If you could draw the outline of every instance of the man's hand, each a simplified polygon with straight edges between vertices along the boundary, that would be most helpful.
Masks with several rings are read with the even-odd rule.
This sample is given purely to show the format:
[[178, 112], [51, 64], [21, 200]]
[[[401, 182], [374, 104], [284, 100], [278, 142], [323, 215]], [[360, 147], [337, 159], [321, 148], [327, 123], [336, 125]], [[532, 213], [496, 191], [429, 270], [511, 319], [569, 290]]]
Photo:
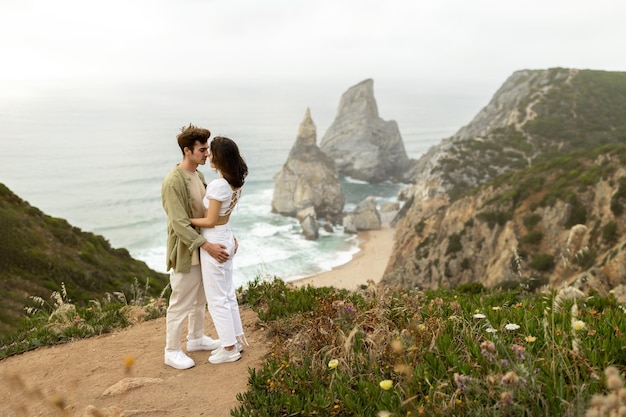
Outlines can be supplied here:
[[229, 257], [229, 253], [225, 251], [226, 247], [224, 244], [205, 242], [201, 247], [201, 248], [209, 253], [209, 255], [216, 259], [218, 262], [223, 263], [227, 261]]

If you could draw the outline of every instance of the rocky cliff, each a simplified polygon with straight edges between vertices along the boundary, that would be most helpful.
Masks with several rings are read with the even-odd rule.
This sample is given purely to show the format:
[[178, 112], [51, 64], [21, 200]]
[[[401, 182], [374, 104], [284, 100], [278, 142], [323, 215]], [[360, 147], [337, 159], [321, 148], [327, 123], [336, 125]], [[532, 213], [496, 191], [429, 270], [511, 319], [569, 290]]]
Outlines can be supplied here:
[[[510, 77], [473, 121], [423, 155], [414, 167], [414, 184], [402, 193], [406, 200], [402, 217], [396, 220], [396, 245], [384, 278], [385, 282], [409, 286], [438, 287], [479, 281], [489, 287], [524, 280], [531, 285], [542, 283], [554, 285], [574, 281], [593, 281], [601, 288], [617, 287], [624, 282], [625, 276], [618, 264], [624, 258], [620, 246], [626, 236], [622, 227], [621, 213], [612, 210], [620, 205], [624, 173], [622, 151], [601, 146], [626, 142], [626, 119], [622, 116], [626, 103], [626, 73], [558, 69], [518, 71]], [[566, 244], [575, 237], [583, 239], [585, 244], [575, 251]]]
[[299, 128], [296, 140], [282, 169], [275, 177], [275, 187], [272, 202], [272, 211], [287, 216], [294, 216], [306, 209], [314, 207], [314, 217], [329, 217], [334, 218], [342, 213], [345, 201], [343, 192], [339, 180], [339, 176], [333, 159], [321, 150], [316, 143], [317, 139], [316, 128], [310, 114], [310, 110], [308, 108]]
[[373, 91], [373, 80], [367, 79], [356, 85], [349, 88], [341, 97], [336, 117], [321, 140], [320, 148], [334, 159], [340, 174], [368, 182], [382, 182], [388, 180], [402, 181], [406, 180], [410, 165], [410, 161], [406, 153], [397, 123], [393, 121], [386, 121], [379, 117], [377, 105]]

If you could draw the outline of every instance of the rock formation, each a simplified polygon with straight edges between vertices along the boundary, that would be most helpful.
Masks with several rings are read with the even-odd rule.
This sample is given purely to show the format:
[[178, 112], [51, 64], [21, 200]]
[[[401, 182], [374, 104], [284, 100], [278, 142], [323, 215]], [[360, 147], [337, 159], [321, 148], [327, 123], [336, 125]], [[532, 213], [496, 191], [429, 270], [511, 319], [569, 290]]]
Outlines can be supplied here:
[[314, 219], [319, 218], [336, 218], [342, 213], [345, 201], [343, 191], [340, 184], [338, 173], [332, 158], [319, 149], [316, 143], [316, 128], [310, 114], [310, 110], [308, 108], [299, 128], [297, 138], [281, 171], [274, 177], [275, 185], [272, 203], [272, 211], [286, 216], [297, 216], [299, 212], [311, 208], [315, 210], [298, 215], [301, 221], [312, 215]]
[[381, 216], [377, 209], [375, 197], [369, 196], [358, 204], [353, 211], [345, 216], [343, 220], [344, 231], [347, 233], [357, 233], [358, 231], [371, 230], [377, 230], [381, 229]]
[[300, 224], [302, 229], [302, 233], [307, 240], [317, 240], [319, 236], [319, 225], [316, 218], [316, 214], [314, 206], [310, 206], [299, 211], [296, 216]]
[[342, 95], [335, 120], [326, 132], [320, 143], [320, 148], [334, 159], [340, 174], [368, 182], [382, 182], [388, 180], [401, 181], [406, 180], [410, 165], [410, 161], [406, 153], [397, 123], [393, 121], [384, 121], [379, 115], [373, 91], [373, 79], [367, 79], [349, 89]]

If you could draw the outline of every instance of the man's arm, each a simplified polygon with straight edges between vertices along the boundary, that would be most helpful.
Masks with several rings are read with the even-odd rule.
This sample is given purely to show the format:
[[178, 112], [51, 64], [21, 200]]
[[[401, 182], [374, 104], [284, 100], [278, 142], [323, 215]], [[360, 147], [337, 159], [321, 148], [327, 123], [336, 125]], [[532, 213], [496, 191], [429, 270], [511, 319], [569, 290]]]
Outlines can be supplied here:
[[190, 251], [196, 250], [201, 247], [209, 253], [213, 257], [220, 262], [225, 262], [229, 256], [225, 249], [227, 247], [222, 244], [215, 244], [207, 242], [205, 238], [200, 234], [196, 230], [192, 225], [186, 211], [182, 197], [171, 183], [164, 190], [166, 194], [163, 200], [164, 208], [170, 220], [175, 233], [184, 245], [190, 248]]

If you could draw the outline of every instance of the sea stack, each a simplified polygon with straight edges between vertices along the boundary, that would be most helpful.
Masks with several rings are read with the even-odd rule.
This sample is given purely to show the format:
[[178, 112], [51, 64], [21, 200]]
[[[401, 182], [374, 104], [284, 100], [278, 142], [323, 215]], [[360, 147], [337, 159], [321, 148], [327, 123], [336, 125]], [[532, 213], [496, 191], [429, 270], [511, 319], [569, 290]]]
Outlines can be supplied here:
[[322, 139], [319, 147], [334, 159], [340, 175], [372, 183], [380, 183], [388, 180], [395, 181], [403, 181], [407, 179], [410, 163], [396, 121], [386, 121], [379, 117], [377, 106], [373, 91], [373, 79], [367, 79], [348, 89], [341, 97], [336, 117]]
[[315, 236], [310, 225], [310, 218], [327, 218], [336, 219], [342, 213], [345, 201], [334, 160], [316, 145], [317, 138], [316, 129], [309, 110], [307, 108], [305, 116], [300, 125], [296, 140], [282, 169], [274, 177], [275, 185], [272, 203], [272, 211], [286, 216], [298, 217], [301, 222], [306, 219], [308, 223], [307, 229]]

